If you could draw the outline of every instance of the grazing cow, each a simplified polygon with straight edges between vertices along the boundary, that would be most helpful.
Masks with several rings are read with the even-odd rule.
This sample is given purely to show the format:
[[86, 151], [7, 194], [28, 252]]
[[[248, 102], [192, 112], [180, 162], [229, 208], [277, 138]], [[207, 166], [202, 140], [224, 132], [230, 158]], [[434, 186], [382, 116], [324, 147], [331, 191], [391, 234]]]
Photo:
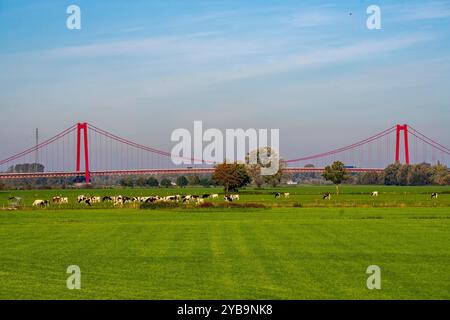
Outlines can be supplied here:
[[52, 202], [55, 204], [68, 204], [68, 199], [67, 197], [63, 197], [57, 196], [52, 198]]
[[133, 199], [131, 197], [125, 196], [122, 198], [122, 203], [125, 204], [131, 202], [133, 202]]
[[113, 201], [111, 197], [109, 196], [105, 196], [102, 198], [102, 202], [107, 202], [105, 201], [112, 202]]
[[281, 197], [282, 196], [284, 196], [284, 198], [289, 198], [290, 194], [291, 193], [281, 193], [277, 192], [275, 195], [276, 200], [277, 199]]
[[373, 191], [371, 194], [372, 197], [378, 197], [379, 193], [378, 191]]
[[145, 203], [153, 203], [158, 201], [159, 199], [159, 197], [150, 196], [152, 197], [148, 197], [145, 201]]
[[51, 203], [47, 200], [35, 200], [32, 205], [32, 206], [37, 207], [44, 207], [49, 205]]
[[176, 196], [167, 196], [161, 199], [161, 200], [165, 202], [178, 202], [178, 197]]
[[236, 194], [230, 196], [233, 198], [231, 199], [236, 200], [240, 200], [240, 195]]
[[225, 201], [228, 202], [233, 202], [233, 197], [230, 195], [225, 195], [224, 198]]
[[217, 194], [211, 194], [210, 197], [212, 199], [216, 199], [220, 196]]
[[77, 198], [77, 202], [79, 203], [83, 202], [88, 198], [84, 195], [79, 195]]
[[90, 203], [94, 204], [95, 203], [100, 203], [102, 199], [100, 199], [102, 198], [97, 196], [94, 196], [90, 197]]
[[203, 194], [202, 197], [204, 199], [208, 198], [212, 195], [208, 194]]
[[16, 204], [21, 203], [23, 200], [23, 198], [19, 197], [9, 197], [8, 200], [10, 201], [14, 201], [15, 203]]
[[60, 204], [61, 202], [61, 197], [59, 196], [55, 196], [57, 197], [53, 197], [52, 200], [53, 204]]
[[196, 204], [199, 205], [204, 203], [205, 201], [205, 199], [203, 198], [199, 198], [196, 200]]
[[123, 199], [124, 198], [120, 195], [118, 196], [114, 196], [110, 197], [113, 202], [122, 201]]
[[331, 193], [328, 192], [323, 195], [323, 200], [331, 200]]
[[435, 192], [431, 194], [431, 199], [437, 199], [438, 197], [438, 193]]

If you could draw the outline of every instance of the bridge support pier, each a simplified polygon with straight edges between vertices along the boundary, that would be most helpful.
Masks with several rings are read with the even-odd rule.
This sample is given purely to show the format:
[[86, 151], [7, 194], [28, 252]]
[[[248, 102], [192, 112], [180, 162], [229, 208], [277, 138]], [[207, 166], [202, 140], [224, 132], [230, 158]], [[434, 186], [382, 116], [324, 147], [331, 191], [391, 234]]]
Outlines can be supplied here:
[[408, 130], [408, 125], [404, 124], [405, 125], [397, 125], [396, 132], [396, 145], [395, 160], [396, 162], [400, 162], [400, 134], [403, 130], [404, 138], [405, 158], [405, 162], [408, 166], [410, 164], [409, 151]]
[[76, 171], [80, 172], [81, 168], [80, 163], [81, 165], [81, 133], [83, 132], [84, 155], [85, 165], [85, 176], [86, 184], [90, 183], [89, 161], [88, 138], [88, 124], [86, 123], [78, 123], [77, 126], [77, 142], [76, 144], [77, 148]]

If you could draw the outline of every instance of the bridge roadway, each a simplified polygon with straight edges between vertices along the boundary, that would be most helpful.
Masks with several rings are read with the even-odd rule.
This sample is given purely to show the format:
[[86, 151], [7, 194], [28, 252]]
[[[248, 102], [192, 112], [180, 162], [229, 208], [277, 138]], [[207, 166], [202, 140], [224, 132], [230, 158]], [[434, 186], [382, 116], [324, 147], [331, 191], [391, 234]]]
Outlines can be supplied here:
[[[136, 175], [147, 175], [170, 174], [202, 174], [206, 173], [210, 174], [214, 172], [214, 168], [178, 168], [174, 169], [147, 169], [123, 170], [90, 171], [90, 177], [101, 176], [113, 176]], [[21, 179], [44, 178], [52, 178], [71, 177], [84, 176], [86, 172], [82, 171], [78, 172], [73, 170], [72, 172], [49, 172], [27, 173], [0, 173], [0, 179]], [[286, 173], [324, 173], [324, 168], [289, 167], [282, 170]], [[375, 172], [380, 173], [385, 170], [381, 168], [347, 168], [346, 170], [351, 173]]]

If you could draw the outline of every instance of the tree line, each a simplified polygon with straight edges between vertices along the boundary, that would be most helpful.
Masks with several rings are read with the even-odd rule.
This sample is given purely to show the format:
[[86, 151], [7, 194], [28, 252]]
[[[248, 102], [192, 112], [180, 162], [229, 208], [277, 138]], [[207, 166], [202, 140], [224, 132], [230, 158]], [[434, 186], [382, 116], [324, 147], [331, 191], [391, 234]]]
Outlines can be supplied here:
[[360, 174], [357, 179], [357, 184], [371, 184], [403, 186], [415, 186], [438, 185], [450, 185], [450, 171], [448, 167], [439, 163], [435, 165], [432, 165], [425, 163], [411, 165], [407, 165], [398, 163], [394, 163], [385, 168], [384, 172], [381, 173], [371, 172]]

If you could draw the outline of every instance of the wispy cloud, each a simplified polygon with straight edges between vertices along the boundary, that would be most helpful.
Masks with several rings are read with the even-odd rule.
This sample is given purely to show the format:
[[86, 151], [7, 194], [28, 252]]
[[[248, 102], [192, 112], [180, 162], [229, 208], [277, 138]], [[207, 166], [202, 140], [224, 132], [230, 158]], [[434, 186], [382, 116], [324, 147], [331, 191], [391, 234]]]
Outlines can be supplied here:
[[325, 10], [309, 10], [304, 12], [300, 12], [294, 15], [294, 16], [290, 21], [290, 25], [299, 28], [307, 28], [312, 27], [325, 26], [329, 25], [336, 24], [342, 21], [342, 16], [334, 12]]
[[431, 2], [416, 4], [410, 4], [399, 6], [392, 6], [396, 11], [398, 10], [399, 21], [415, 21], [448, 18], [450, 17], [450, 1], [439, 2]]

